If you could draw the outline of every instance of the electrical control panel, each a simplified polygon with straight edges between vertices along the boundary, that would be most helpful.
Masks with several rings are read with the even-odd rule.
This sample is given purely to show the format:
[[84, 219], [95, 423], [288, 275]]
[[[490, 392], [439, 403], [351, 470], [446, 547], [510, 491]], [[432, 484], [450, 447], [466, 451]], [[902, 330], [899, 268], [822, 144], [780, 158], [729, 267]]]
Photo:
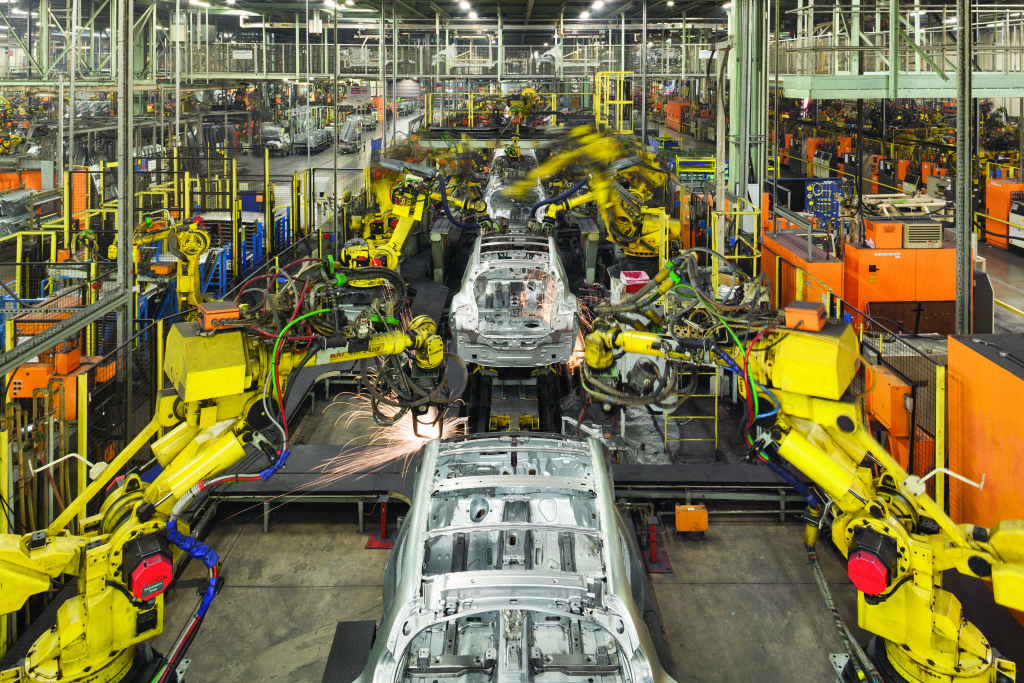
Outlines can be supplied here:
[[808, 180], [805, 185], [805, 212], [815, 214], [822, 223], [827, 223], [831, 219], [838, 219], [842, 193], [841, 179], [836, 178], [822, 179]]

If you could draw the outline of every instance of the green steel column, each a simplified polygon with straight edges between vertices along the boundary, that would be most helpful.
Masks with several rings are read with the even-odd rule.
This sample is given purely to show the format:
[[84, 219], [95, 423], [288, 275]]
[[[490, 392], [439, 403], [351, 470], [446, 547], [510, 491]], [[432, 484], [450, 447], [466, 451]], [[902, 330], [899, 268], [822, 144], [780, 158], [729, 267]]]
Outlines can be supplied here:
[[970, 0], [957, 0], [958, 33], [956, 47], [957, 75], [957, 116], [955, 198], [956, 273], [956, 333], [969, 334], [971, 330], [971, 291], [973, 267], [971, 249], [973, 215], [972, 196], [972, 134], [971, 125], [973, 72], [971, 58], [974, 41]]

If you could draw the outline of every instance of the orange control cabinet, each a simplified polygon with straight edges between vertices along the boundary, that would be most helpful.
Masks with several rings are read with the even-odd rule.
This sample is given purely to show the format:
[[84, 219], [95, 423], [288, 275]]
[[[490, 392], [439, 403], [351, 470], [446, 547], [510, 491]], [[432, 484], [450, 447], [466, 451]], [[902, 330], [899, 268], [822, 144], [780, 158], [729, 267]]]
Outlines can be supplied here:
[[790, 329], [799, 329], [807, 331], [818, 332], [826, 325], [825, 307], [821, 302], [801, 301], [794, 301], [785, 306], [785, 326]]
[[893, 371], [883, 365], [874, 365], [872, 369], [872, 380], [875, 384], [865, 398], [868, 412], [885, 427], [891, 437], [901, 438], [910, 436], [911, 422], [911, 414], [907, 407], [905, 398], [910, 395], [911, 385], [905, 382]]
[[693, 504], [683, 505], [677, 504], [675, 507], [675, 524], [677, 532], [704, 532], [708, 530], [708, 512], [706, 506], [702, 504], [691, 505]]
[[935, 163], [929, 162], [923, 162], [921, 165], [921, 183], [927, 183], [927, 179], [932, 176], [947, 176], [948, 172], [946, 168], [942, 167]]
[[1003, 221], [1008, 221], [1011, 205], [1018, 195], [1024, 198], [1024, 183], [1003, 180], [987, 179], [986, 184], [986, 215], [993, 217], [986, 219], [987, 240], [990, 244], [1006, 249], [1008, 245], [1008, 227]]
[[815, 165], [814, 156], [819, 147], [824, 148], [826, 141], [822, 138], [807, 138], [806, 143], [807, 157], [806, 162], [809, 175], [813, 175], [813, 170]]
[[884, 302], [955, 301], [956, 266], [955, 245], [951, 242], [944, 242], [940, 249], [923, 249], [869, 248], [847, 243], [845, 251], [844, 298], [858, 310], [866, 312], [869, 302]]
[[865, 219], [865, 238], [873, 243], [876, 249], [901, 249], [903, 245], [903, 226], [900, 221], [888, 220], [869, 220]]

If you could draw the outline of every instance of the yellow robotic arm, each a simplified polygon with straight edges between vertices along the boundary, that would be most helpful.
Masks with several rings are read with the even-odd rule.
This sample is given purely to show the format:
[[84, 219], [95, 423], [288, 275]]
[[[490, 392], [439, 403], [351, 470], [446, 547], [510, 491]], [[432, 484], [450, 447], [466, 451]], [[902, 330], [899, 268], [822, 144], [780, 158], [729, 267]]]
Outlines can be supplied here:
[[[371, 265], [376, 259], [382, 267], [397, 270], [403, 248], [411, 233], [422, 220], [424, 211], [430, 199], [456, 205], [465, 210], [485, 211], [481, 201], [454, 199], [447, 187], [440, 191], [432, 189], [433, 182], [440, 177], [440, 173], [428, 167], [399, 160], [386, 159], [381, 161], [381, 175], [370, 182], [379, 210], [353, 220], [358, 222], [362, 237], [347, 244], [340, 255], [342, 262], [349, 267]], [[379, 280], [363, 281], [368, 285], [378, 284]]]
[[[663, 184], [667, 180], [668, 174], [651, 165], [645, 156], [625, 156], [625, 149], [613, 140], [598, 134], [585, 125], [570, 131], [566, 149], [554, 154], [509, 189], [511, 196], [527, 196], [539, 180], [549, 181], [575, 164], [583, 167], [589, 172], [589, 191], [568, 200], [569, 208], [594, 202], [607, 229], [607, 240], [621, 247], [630, 256], [645, 258], [658, 256], [661, 234], [667, 234], [670, 241], [679, 241], [681, 233], [681, 222], [667, 215], [663, 207], [651, 207], [644, 205], [651, 197], [651, 187]], [[626, 189], [620, 182], [620, 177], [628, 179], [631, 188]], [[566, 204], [549, 205], [548, 213]]]
[[[191, 501], [219, 483], [267, 478], [278, 470], [288, 458], [287, 443], [279, 450], [259, 431], [265, 422], [266, 388], [275, 376], [286, 382], [306, 358], [317, 364], [413, 352], [411, 381], [426, 398], [421, 403], [440, 407], [457, 398], [436, 398], [435, 387], [444, 380], [444, 345], [431, 318], [415, 317], [406, 330], [364, 334], [342, 331], [323, 341], [317, 353], [285, 350], [278, 357], [260, 337], [239, 328], [210, 332], [193, 322], [174, 324], [168, 336], [164, 368], [173, 388], [161, 392], [153, 419], [47, 530], [24, 536], [0, 535], [0, 613], [18, 610], [28, 597], [50, 589], [50, 579], [66, 574], [77, 577], [77, 593], [59, 608], [56, 624], [35, 642], [18, 668], [0, 672], [0, 682], [119, 682], [136, 663], [136, 645], [162, 632], [163, 594], [172, 580], [173, 560], [184, 551], [207, 564], [211, 582], [199, 613], [200, 621], [217, 588], [217, 557], [210, 548], [188, 537], [188, 526], [178, 518]], [[97, 515], [88, 516], [73, 535], [66, 529], [89, 502], [105, 492], [113, 479], [161, 428], [169, 431], [152, 444], [153, 464], [163, 468], [151, 484], [142, 481], [138, 472], [131, 471], [105, 497]], [[268, 455], [269, 466], [253, 475], [224, 474], [245, 456], [249, 442]], [[166, 680], [159, 661], [140, 680]], [[171, 666], [182, 653], [183, 640], [168, 655]]]
[[[616, 350], [660, 357], [672, 364], [718, 362], [750, 380], [763, 401], [777, 403], [777, 415], [754, 442], [753, 449], [775, 468], [794, 467], [815, 483], [830, 502], [832, 540], [848, 559], [848, 575], [858, 590], [858, 624], [876, 636], [868, 651], [879, 670], [911, 682], [976, 683], [1010, 683], [1016, 679], [1014, 663], [998, 658], [979, 629], [964, 618], [959, 600], [942, 587], [942, 572], [954, 568], [964, 574], [991, 581], [996, 603], [1015, 609], [1024, 609], [1024, 520], [1003, 521], [990, 529], [954, 523], [927, 493], [925, 481], [906, 472], [867, 431], [859, 400], [847, 394], [860, 362], [856, 335], [849, 324], [829, 323], [819, 332], [785, 329], [767, 330], [748, 353], [729, 342], [716, 342], [712, 336], [681, 337], [666, 333], [626, 328], [618, 314], [630, 307], [628, 302], [602, 310], [585, 344], [584, 388], [602, 402], [627, 403], [606, 381], [614, 376]], [[647, 294], [633, 295], [639, 300], [669, 290], [679, 282], [675, 260], [654, 279]], [[813, 524], [805, 538], [809, 548], [816, 542], [817, 524]], [[736, 363], [745, 356], [750, 360], [746, 369]]]

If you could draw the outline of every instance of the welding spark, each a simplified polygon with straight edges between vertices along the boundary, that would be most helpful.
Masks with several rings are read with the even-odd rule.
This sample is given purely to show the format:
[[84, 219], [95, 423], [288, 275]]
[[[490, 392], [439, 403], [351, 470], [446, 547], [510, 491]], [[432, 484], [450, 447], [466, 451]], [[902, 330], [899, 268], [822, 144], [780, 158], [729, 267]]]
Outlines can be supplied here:
[[[325, 461], [321, 466], [322, 475], [312, 482], [310, 486], [322, 486], [338, 479], [350, 477], [358, 478], [395, 462], [401, 462], [404, 475], [413, 457], [423, 445], [435, 438], [447, 438], [464, 433], [464, 423], [448, 419], [443, 422], [434, 422], [437, 414], [433, 406], [426, 415], [419, 418], [418, 435], [414, 432], [411, 413], [406, 415], [392, 425], [382, 427], [375, 423], [368, 394], [341, 394], [327, 408], [340, 407], [343, 412], [335, 422], [351, 440], [338, 455]], [[391, 419], [399, 414], [399, 408], [378, 404], [378, 410]]]
[[582, 366], [585, 354], [584, 348], [585, 344], [585, 336], [592, 330], [594, 315], [591, 307], [586, 304], [582, 299], [577, 299], [580, 324], [573, 350], [567, 362], [567, 366], [572, 373]]

